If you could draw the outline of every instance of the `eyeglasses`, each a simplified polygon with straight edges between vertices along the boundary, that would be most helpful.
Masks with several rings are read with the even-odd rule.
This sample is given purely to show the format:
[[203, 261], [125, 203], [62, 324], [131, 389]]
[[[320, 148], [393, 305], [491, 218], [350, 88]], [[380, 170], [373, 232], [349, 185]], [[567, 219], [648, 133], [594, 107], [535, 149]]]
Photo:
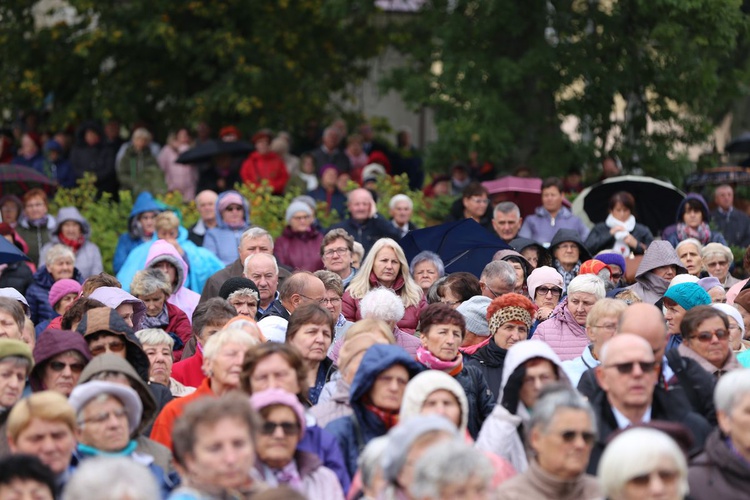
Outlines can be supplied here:
[[599, 328], [605, 331], [612, 332], [616, 331], [617, 327], [617, 324], [602, 324], [600, 325], [592, 325], [596, 328]]
[[62, 372], [66, 367], [70, 367], [70, 369], [73, 373], [80, 374], [84, 368], [84, 364], [80, 363], [65, 363], [58, 361], [51, 361], [48, 366], [52, 371], [57, 372]]
[[472, 202], [485, 205], [489, 203], [489, 199], [487, 198], [471, 197], [470, 199]]
[[567, 430], [559, 433], [562, 439], [566, 443], [572, 443], [580, 436], [586, 445], [592, 445], [595, 439], [595, 433], [588, 431], [581, 431]]
[[343, 300], [340, 298], [335, 297], [333, 298], [327, 298], [321, 299], [320, 303], [322, 304], [326, 304], [335, 305], [341, 302]]
[[630, 361], [632, 362], [628, 362], [606, 365], [605, 364], [605, 368], [616, 368], [620, 374], [628, 374], [632, 373], [636, 364], [639, 365], [640, 369], [643, 373], [648, 373], [653, 371], [657, 362]]
[[333, 256], [334, 253], [339, 255], [340, 256], [345, 255], [348, 251], [349, 253], [349, 249], [345, 247], [340, 247], [342, 248], [329, 249], [324, 252], [324, 256], [329, 257]]
[[312, 298], [303, 294], [299, 293], [300, 296], [312, 302], [315, 302], [322, 305], [326, 303], [328, 299], [324, 298], [318, 299]]
[[643, 474], [632, 478], [628, 481], [636, 485], [641, 486], [646, 486], [650, 483], [654, 476], [654, 475], [658, 476], [661, 481], [665, 483], [672, 483], [676, 481], [678, 477], [679, 473], [673, 470], [658, 470], [647, 474]]
[[540, 286], [536, 290], [536, 294], [540, 295], [545, 296], [551, 293], [553, 297], [559, 297], [562, 293], [562, 289], [561, 289], [557, 287], [552, 287], [552, 288]]
[[699, 342], [706, 343], [711, 341], [714, 335], [720, 341], [728, 339], [729, 335], [728, 331], [721, 329], [717, 329], [719, 330], [699, 332], [689, 338], [698, 340]]
[[124, 417], [127, 417], [127, 413], [125, 409], [121, 408], [110, 412], [103, 412], [93, 416], [87, 419], [80, 420], [79, 423], [94, 423], [99, 424], [103, 423], [107, 421], [113, 416], [118, 420]]
[[715, 262], [706, 263], [706, 266], [710, 268], [713, 267], [723, 267], [728, 265], [728, 261], [713, 261]]
[[298, 434], [300, 429], [299, 424], [292, 422], [275, 422], [267, 421], [262, 424], [261, 429], [261, 433], [268, 436], [273, 435], [276, 431], [276, 429], [280, 427], [282, 431], [285, 436], [290, 436]]
[[239, 205], [231, 205], [224, 209], [224, 211], [243, 211], [243, 207]]
[[611, 279], [614, 280], [619, 280], [623, 275], [623, 273], [621, 273], [611, 272]]
[[480, 281], [480, 286], [482, 286], [491, 292], [494, 298], [501, 296], [505, 292], [495, 292], [487, 283], [481, 282]]
[[124, 341], [116, 340], [108, 343], [95, 346], [90, 348], [91, 354], [95, 356], [102, 354], [108, 351], [111, 352], [121, 352], [125, 347]]

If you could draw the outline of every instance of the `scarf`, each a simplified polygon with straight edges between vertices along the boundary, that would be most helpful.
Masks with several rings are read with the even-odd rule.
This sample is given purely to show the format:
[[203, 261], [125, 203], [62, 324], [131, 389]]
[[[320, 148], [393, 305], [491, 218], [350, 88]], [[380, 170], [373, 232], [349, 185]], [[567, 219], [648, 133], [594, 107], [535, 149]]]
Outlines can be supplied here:
[[38, 228], [41, 227], [46, 227], [48, 223], [48, 216], [46, 215], [41, 218], [37, 219], [27, 219], [29, 226]]
[[394, 427], [398, 424], [399, 416], [399, 410], [392, 411], [390, 410], [385, 410], [377, 407], [369, 402], [364, 403], [365, 410], [366, 409], [376, 415], [384, 424], [387, 431]]
[[66, 246], [70, 247], [76, 254], [81, 247], [82, 247], [85, 242], [85, 239], [83, 235], [79, 236], [76, 240], [67, 239], [61, 232], [58, 236], [59, 241]]
[[144, 315], [141, 321], [141, 329], [150, 328], [162, 328], [166, 327], [169, 323], [169, 319], [167, 309], [166, 300], [162, 310], [157, 316], [153, 316]]
[[266, 478], [272, 477], [268, 484], [273, 484], [273, 479], [279, 485], [285, 485], [299, 492], [303, 492], [303, 482], [299, 472], [298, 468], [294, 459], [293, 459], [281, 469], [274, 469], [264, 466]]
[[556, 258], [554, 261], [554, 265], [556, 269], [561, 275], [564, 280], [563, 294], [567, 292], [567, 288], [572, 279], [578, 275], [580, 268], [581, 263], [580, 261], [575, 265], [571, 271], [566, 271], [562, 266]]
[[625, 238], [635, 229], [635, 217], [632, 215], [624, 222], [617, 219], [611, 214], [606, 219], [605, 224], [610, 228], [618, 227], [622, 226], [626, 229], [623, 231], [619, 231], [614, 234], [615, 243], [612, 249], [616, 252], [626, 257], [630, 255], [631, 251], [629, 246], [624, 242]]
[[677, 232], [678, 242], [688, 238], [694, 238], [701, 242], [702, 246], [710, 242], [711, 235], [711, 231], [708, 225], [704, 221], [696, 228], [692, 228], [684, 223], [677, 223]]
[[79, 443], [77, 447], [78, 451], [85, 456], [100, 456], [115, 457], [128, 456], [133, 453], [137, 446], [136, 440], [131, 440], [125, 448], [117, 452], [108, 452], [100, 450], [84, 444]]
[[461, 353], [459, 352], [456, 358], [451, 361], [445, 361], [438, 358], [423, 346], [419, 346], [417, 349], [417, 361], [431, 369], [442, 371], [454, 377], [463, 370], [463, 358]]

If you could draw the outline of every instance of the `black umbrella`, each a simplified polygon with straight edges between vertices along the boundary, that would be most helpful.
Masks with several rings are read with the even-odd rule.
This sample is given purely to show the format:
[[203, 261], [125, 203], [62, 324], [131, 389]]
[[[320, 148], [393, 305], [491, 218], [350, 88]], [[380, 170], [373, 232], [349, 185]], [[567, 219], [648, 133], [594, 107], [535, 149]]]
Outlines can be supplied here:
[[497, 250], [512, 249], [506, 243], [495, 234], [491, 233], [471, 218], [412, 231], [402, 238], [400, 243], [409, 261], [420, 252], [424, 250], [429, 250], [438, 254], [444, 262], [446, 273], [459, 272], [468, 272], [479, 277], [486, 264], [490, 262]]
[[11, 194], [23, 195], [24, 193], [33, 188], [40, 188], [44, 190], [47, 195], [52, 196], [58, 187], [58, 183], [32, 168], [20, 165], [6, 164], [0, 166], [0, 195]]
[[750, 132], [745, 132], [738, 137], [734, 139], [728, 144], [724, 148], [725, 152], [731, 154], [750, 153]]
[[196, 163], [203, 163], [211, 161], [214, 157], [222, 155], [241, 156], [247, 155], [254, 149], [252, 145], [244, 141], [231, 141], [229, 142], [211, 139], [181, 154], [177, 159], [177, 163], [187, 164]]
[[26, 260], [31, 260], [23, 252], [14, 245], [6, 240], [4, 237], [0, 237], [0, 264], [8, 264]]
[[675, 223], [677, 210], [685, 196], [683, 192], [670, 183], [655, 178], [642, 176], [617, 176], [605, 180], [583, 190], [573, 202], [573, 212], [585, 221], [596, 223], [605, 221], [609, 213], [608, 206], [611, 196], [620, 191], [627, 191], [635, 198], [636, 206], [636, 217], [637, 221], [649, 227], [653, 234], [658, 234], [666, 227]]

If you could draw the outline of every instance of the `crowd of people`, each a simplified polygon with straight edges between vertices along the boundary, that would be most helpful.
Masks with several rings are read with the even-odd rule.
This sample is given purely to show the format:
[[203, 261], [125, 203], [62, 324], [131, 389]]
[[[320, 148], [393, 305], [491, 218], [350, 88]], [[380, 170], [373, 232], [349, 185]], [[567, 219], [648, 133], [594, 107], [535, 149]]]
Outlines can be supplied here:
[[[373, 162], [374, 152], [383, 161], [399, 157], [386, 149], [369, 149], [365, 128], [347, 137], [335, 124], [323, 131], [321, 147], [295, 161], [282, 137], [262, 131], [254, 135], [255, 151], [239, 165], [241, 180], [268, 179], [278, 194], [297, 176], [310, 194], [296, 197], [286, 210], [284, 232], [278, 237], [253, 224], [249, 201], [227, 183], [213, 181], [213, 189], [201, 189], [203, 170], [161, 170], [191, 143], [186, 130], [175, 133], [170, 154], [154, 149], [147, 131], [134, 133], [113, 170], [115, 178], [98, 177], [99, 187], [116, 184], [137, 194], [126, 232], [119, 238], [113, 262], [105, 264], [77, 207], [64, 207], [52, 216], [44, 190], [1, 199], [3, 237], [27, 254], [29, 261], [0, 264], [0, 498], [227, 499], [610, 499], [614, 500], [744, 498], [750, 485], [750, 286], [740, 275], [728, 244], [748, 247], [749, 218], [734, 207], [732, 187], [716, 188], [713, 212], [700, 194], [687, 195], [672, 225], [657, 236], [636, 220], [637, 202], [629, 192], [612, 195], [607, 220], [588, 228], [565, 204], [566, 182], [554, 177], [542, 181], [542, 205], [525, 218], [513, 202], [492, 203], [477, 171], [461, 166], [428, 188], [458, 193], [452, 219], [475, 219], [498, 250], [478, 274], [450, 270], [435, 248], [408, 258], [399, 240], [414, 229], [412, 200], [403, 193], [390, 198], [391, 219], [377, 213], [371, 175], [392, 175], [394, 166]], [[182, 227], [179, 215], [153, 196], [163, 188], [194, 196], [201, 219], [192, 227]], [[317, 200], [342, 213], [342, 221], [329, 228], [320, 227]], [[422, 188], [417, 155], [401, 155], [410, 160], [409, 179]], [[344, 193], [337, 186], [342, 173], [362, 186]], [[98, 132], [88, 127], [81, 137], [89, 143]], [[23, 138], [19, 154], [28, 156], [32, 146]], [[407, 137], [399, 137], [399, 148], [413, 149]], [[750, 269], [750, 247], [743, 266]], [[239, 138], [237, 129], [221, 132]]]

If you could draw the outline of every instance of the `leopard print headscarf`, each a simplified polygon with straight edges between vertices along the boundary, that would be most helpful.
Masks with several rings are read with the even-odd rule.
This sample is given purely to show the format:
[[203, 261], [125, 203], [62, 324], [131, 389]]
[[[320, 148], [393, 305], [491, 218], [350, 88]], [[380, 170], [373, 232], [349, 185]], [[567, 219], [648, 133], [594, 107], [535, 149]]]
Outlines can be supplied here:
[[489, 322], [489, 331], [493, 334], [504, 324], [511, 321], [522, 321], [530, 330], [532, 323], [532, 317], [527, 309], [517, 306], [511, 306], [500, 309], [493, 314]]

